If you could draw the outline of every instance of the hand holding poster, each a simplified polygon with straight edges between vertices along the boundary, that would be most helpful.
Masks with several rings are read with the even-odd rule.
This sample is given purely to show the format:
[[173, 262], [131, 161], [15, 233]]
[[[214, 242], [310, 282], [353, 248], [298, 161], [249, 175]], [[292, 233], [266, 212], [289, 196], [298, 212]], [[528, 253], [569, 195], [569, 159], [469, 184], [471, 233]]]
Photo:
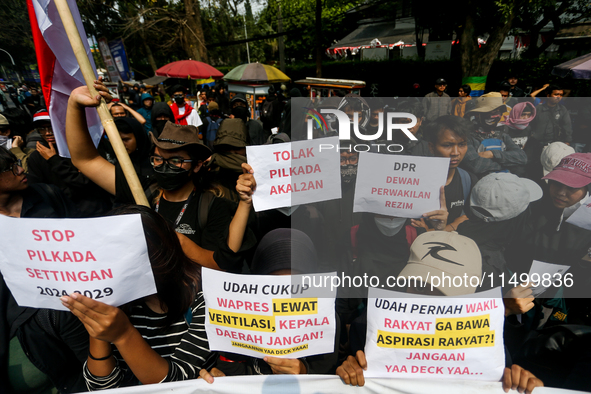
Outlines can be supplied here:
[[42, 219], [12, 218], [0, 215], [0, 238], [7, 247], [0, 249], [0, 271], [19, 306], [66, 310], [59, 297], [76, 292], [113, 306], [118, 306], [133, 300], [156, 293], [155, 285], [140, 215], [126, 215], [84, 219]]
[[584, 229], [591, 230], [591, 199], [588, 199], [584, 201], [583, 200], [581, 205], [566, 221], [566, 222], [582, 228]]
[[354, 212], [368, 212], [391, 216], [410, 218], [417, 218], [426, 213], [440, 209], [440, 187], [445, 185], [449, 166], [449, 158], [443, 158], [408, 156], [360, 152], [354, 202]]
[[402, 377], [500, 381], [505, 365], [503, 336], [504, 308], [500, 288], [494, 289], [475, 295], [456, 297], [431, 297], [388, 291], [382, 289], [370, 288], [367, 313], [367, 331], [365, 352], [368, 366], [366, 377]]
[[537, 298], [547, 290], [550, 288], [558, 289], [567, 277], [566, 273], [570, 268], [570, 266], [564, 265], [552, 264], [534, 260], [530, 269], [528, 276], [529, 279], [532, 284], [532, 296]]
[[277, 144], [254, 146], [246, 146], [248, 162], [252, 167], [257, 186], [253, 196], [253, 204], [256, 212], [277, 208], [341, 198], [340, 173], [340, 155], [334, 147], [338, 147], [338, 137], [318, 139]]
[[297, 358], [333, 352], [335, 336], [335, 299], [336, 291], [332, 291], [332, 298], [323, 298], [310, 296], [313, 289], [290, 276], [262, 275], [239, 275], [203, 268], [203, 290], [206, 306], [206, 329], [210, 350], [225, 351], [260, 358], [271, 356], [283, 358]]

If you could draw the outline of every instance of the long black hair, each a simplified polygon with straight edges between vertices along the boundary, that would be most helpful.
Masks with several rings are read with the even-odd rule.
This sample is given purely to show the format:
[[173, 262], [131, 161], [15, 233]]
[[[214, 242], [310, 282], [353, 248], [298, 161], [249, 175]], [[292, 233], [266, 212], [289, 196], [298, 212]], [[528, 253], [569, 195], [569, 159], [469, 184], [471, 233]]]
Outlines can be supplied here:
[[140, 214], [146, 239], [149, 257], [156, 284], [157, 293], [162, 308], [168, 312], [164, 323], [169, 326], [184, 315], [193, 302], [199, 289], [200, 277], [200, 266], [187, 257], [183, 251], [177, 235], [173, 228], [160, 214], [149, 208], [137, 205], [124, 205], [111, 211], [109, 215]]

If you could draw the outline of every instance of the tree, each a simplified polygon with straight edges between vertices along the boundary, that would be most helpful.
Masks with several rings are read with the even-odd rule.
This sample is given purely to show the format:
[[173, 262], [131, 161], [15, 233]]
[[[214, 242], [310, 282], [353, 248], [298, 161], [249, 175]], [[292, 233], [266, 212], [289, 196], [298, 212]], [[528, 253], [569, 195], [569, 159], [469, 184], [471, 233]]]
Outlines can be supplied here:
[[[504, 0], [493, 3], [489, 3], [472, 0], [467, 0], [464, 23], [461, 27], [460, 42], [462, 77], [466, 78], [473, 77], [486, 77], [509, 31], [518, 10], [523, 4], [525, 0]], [[478, 41], [479, 33], [489, 33], [485, 45], [480, 45]]]
[[[545, 0], [541, 1], [532, 2], [519, 13], [514, 24], [516, 31], [529, 33], [530, 37], [530, 41], [528, 49], [520, 56], [530, 58], [536, 58], [543, 54], [548, 47], [553, 44], [555, 38], [562, 27], [567, 24], [573, 24], [591, 17], [591, 4], [586, 0], [564, 0], [559, 3], [554, 0]], [[542, 44], [538, 46], [538, 39], [543, 29], [548, 26], [552, 21], [552, 29], [544, 36], [544, 40]]]

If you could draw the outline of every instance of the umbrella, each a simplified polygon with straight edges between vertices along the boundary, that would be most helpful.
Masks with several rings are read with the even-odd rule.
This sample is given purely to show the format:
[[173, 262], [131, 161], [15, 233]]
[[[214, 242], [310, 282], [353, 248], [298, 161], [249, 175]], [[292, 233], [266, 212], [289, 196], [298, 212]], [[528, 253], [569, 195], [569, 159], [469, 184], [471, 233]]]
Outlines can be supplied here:
[[244, 64], [231, 70], [223, 79], [229, 81], [234, 82], [267, 84], [271, 83], [286, 82], [290, 81], [290, 78], [278, 69], [269, 65], [261, 64], [257, 62], [257, 63]]
[[205, 63], [193, 60], [183, 60], [170, 63], [156, 70], [155, 74], [158, 76], [164, 76], [170, 78], [206, 79], [219, 79], [223, 77], [223, 73], [222, 73], [213, 67]]
[[572, 77], [576, 79], [591, 79], [591, 53], [585, 55], [571, 60], [556, 66], [553, 68], [552, 73], [553, 75], [557, 75], [564, 78], [570, 73], [572, 73]]

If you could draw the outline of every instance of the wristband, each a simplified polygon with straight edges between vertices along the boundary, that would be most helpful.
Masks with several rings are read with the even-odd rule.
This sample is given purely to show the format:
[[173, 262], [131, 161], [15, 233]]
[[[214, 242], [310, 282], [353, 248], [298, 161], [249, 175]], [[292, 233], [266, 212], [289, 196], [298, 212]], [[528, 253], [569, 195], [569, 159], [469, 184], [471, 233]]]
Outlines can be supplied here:
[[106, 356], [101, 358], [97, 358], [92, 355], [89, 350], [88, 355], [88, 357], [93, 360], [98, 361], [103, 361], [108, 359], [112, 356], [112, 352], [108, 353], [110, 354]]

